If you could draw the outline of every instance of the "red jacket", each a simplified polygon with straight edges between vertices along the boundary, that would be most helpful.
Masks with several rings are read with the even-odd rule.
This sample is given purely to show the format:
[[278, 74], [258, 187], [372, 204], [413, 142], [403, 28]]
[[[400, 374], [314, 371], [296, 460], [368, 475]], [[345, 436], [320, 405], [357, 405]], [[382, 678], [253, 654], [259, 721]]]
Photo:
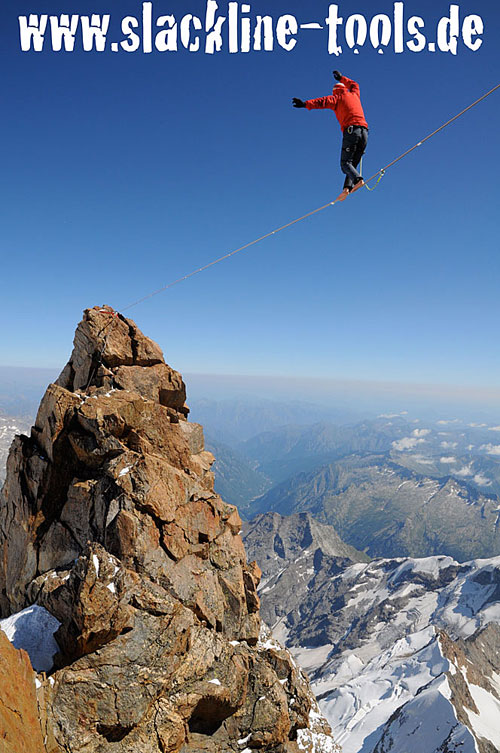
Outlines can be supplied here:
[[364, 114], [360, 98], [360, 89], [358, 84], [344, 76], [342, 76], [339, 82], [344, 84], [344, 87], [334, 88], [332, 95], [309, 100], [305, 103], [308, 110], [315, 109], [333, 109], [340, 124], [341, 130], [344, 131], [348, 126], [353, 125], [368, 127]]

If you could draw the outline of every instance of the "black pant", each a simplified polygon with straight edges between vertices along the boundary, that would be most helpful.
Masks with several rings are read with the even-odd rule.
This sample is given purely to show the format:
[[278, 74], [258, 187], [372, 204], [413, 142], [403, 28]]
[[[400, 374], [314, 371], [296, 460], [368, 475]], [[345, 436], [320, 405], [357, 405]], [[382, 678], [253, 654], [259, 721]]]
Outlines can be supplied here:
[[349, 126], [343, 133], [342, 147], [340, 164], [342, 172], [346, 175], [344, 187], [350, 189], [361, 176], [357, 168], [366, 149], [368, 138], [368, 129], [361, 126]]

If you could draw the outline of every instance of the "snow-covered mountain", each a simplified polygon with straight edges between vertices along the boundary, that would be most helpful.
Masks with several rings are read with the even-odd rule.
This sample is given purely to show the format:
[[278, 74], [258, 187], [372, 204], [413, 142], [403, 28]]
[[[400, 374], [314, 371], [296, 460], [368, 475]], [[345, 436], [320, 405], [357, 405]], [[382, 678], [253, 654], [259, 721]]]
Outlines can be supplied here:
[[[333, 563], [325, 553], [313, 545], [288, 562], [275, 551], [279, 564], [268, 568], [262, 559], [263, 581], [260, 591], [263, 614], [274, 619], [273, 634], [286, 644], [310, 676], [313, 689], [345, 753], [491, 753], [500, 749], [500, 557], [461, 564], [449, 557], [379, 559], [369, 562]], [[255, 556], [249, 536], [245, 542], [249, 557]]]
[[500, 632], [499, 624], [491, 623], [484, 629], [466, 641], [452, 642], [446, 634], [430, 627], [396, 642], [393, 647], [375, 658], [364, 667], [357, 677], [327, 696], [322, 705], [328, 708], [330, 716], [338, 717], [337, 729], [342, 729], [341, 738], [344, 753], [351, 751], [386, 753], [397, 751], [412, 753], [490, 753], [500, 750], [500, 692], [498, 651]]
[[[315, 664], [315, 648], [298, 650], [297, 657], [312, 673], [314, 689], [345, 753], [380, 753], [391, 750], [419, 751], [488, 750], [474, 747], [475, 734], [488, 740], [500, 751], [500, 655], [486, 650], [477, 664], [491, 665], [491, 672], [477, 674], [467, 658], [470, 643], [480, 649], [484, 644], [482, 629], [487, 625], [495, 632], [497, 645], [500, 638], [500, 559], [474, 561], [463, 566], [446, 557], [433, 557], [419, 560], [384, 560], [365, 565], [353, 565], [337, 577], [328, 590], [340, 591], [345, 605], [335, 617], [340, 618], [330, 635], [329, 652], [325, 659]], [[462, 674], [464, 689], [460, 694], [454, 693], [457, 672]], [[466, 747], [452, 747], [449, 737], [453, 734], [457, 741], [470, 740]], [[285, 620], [279, 630], [286, 636]], [[452, 641], [462, 638], [457, 647]]]
[[5, 466], [10, 446], [15, 435], [29, 432], [29, 428], [31, 423], [28, 418], [0, 415], [0, 486], [5, 478]]

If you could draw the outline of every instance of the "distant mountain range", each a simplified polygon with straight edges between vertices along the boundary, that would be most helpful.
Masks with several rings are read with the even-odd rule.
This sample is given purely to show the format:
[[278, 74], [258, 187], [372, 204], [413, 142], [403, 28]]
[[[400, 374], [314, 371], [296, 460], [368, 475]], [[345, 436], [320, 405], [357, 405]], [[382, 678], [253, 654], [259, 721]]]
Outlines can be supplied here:
[[355, 425], [340, 425], [324, 422], [317, 423], [307, 426], [290, 425], [262, 433], [238, 445], [239, 452], [253, 461], [256, 467], [276, 483], [283, 481], [300, 472], [309, 471], [337, 458], [357, 452], [384, 452], [390, 450], [393, 442], [401, 439], [410, 431], [407, 422], [399, 418], [391, 421], [383, 420], [365, 421]]
[[[373, 556], [422, 556], [445, 554], [460, 560], [492, 556], [500, 552], [500, 427], [494, 425], [454, 423], [423, 424], [419, 421], [392, 415], [343, 426], [322, 422], [306, 425], [295, 424], [272, 429], [233, 445], [222, 443], [209, 429], [207, 446], [215, 455], [216, 489], [226, 501], [236, 504], [244, 519], [270, 510], [285, 514], [311, 512], [320, 522], [332, 524], [348, 544]], [[283, 410], [288, 418], [293, 411], [291, 405], [264, 401], [261, 413], [244, 410], [244, 404], [234, 401], [234, 415], [226, 415], [225, 420], [242, 431], [240, 420], [248, 429], [278, 420]], [[29, 430], [30, 421], [5, 417], [0, 429], [0, 479], [3, 474], [2, 451], [5, 458], [13, 433]], [[310, 405], [297, 406], [296, 415], [305, 421]], [[219, 404], [207, 401], [205, 408], [219, 416]]]
[[216, 478], [216, 491], [226, 500], [237, 505], [241, 512], [247, 509], [257, 497], [261, 496], [272, 487], [272, 481], [259, 471], [254, 469], [249, 461], [230, 447], [207, 436], [205, 443], [206, 449], [213, 453], [216, 459], [212, 468]]
[[[492, 556], [500, 551], [500, 427], [494, 425], [439, 422], [427, 425], [398, 416], [382, 416], [350, 426], [339, 426], [323, 422], [307, 426], [291, 425], [264, 432], [236, 445], [230, 453], [224, 446], [214, 447], [216, 458], [216, 486], [228, 501], [237, 503], [244, 519], [272, 510], [286, 515], [310, 511], [320, 522], [332, 524], [348, 544], [373, 556], [426, 556], [445, 553], [459, 560]], [[252, 479], [254, 483], [242, 485], [238, 479]], [[260, 482], [268, 488], [259, 496]]]
[[448, 476], [441, 479], [433, 479], [415, 472], [396, 462], [387, 453], [383, 455], [353, 454], [312, 472], [300, 474], [273, 488], [250, 505], [255, 512], [275, 511], [284, 514], [309, 511], [321, 522], [332, 524], [341, 537], [351, 545], [373, 556], [426, 556], [436, 554], [446, 554], [462, 560], [478, 557], [492, 556], [500, 551], [500, 509], [498, 498], [485, 495], [464, 483]]
[[229, 399], [219, 401], [205, 398], [188, 400], [191, 411], [190, 419], [202, 424], [207, 432], [218, 441], [235, 448], [240, 443], [264, 432], [276, 430], [280, 436], [283, 427], [287, 427], [291, 424], [304, 427], [316, 422], [327, 421], [343, 424], [355, 420], [356, 412], [339, 408], [326, 408], [321, 405], [304, 401], [282, 401], [263, 398]]
[[391, 452], [391, 456], [400, 463], [425, 475], [433, 477], [454, 476], [488, 492], [500, 493], [500, 426], [477, 424], [468, 425], [442, 422], [432, 425], [424, 425], [418, 421], [411, 422], [399, 416], [390, 416], [361, 422], [354, 425], [336, 425], [324, 422], [303, 426], [291, 425], [263, 432], [238, 445], [238, 451], [253, 462], [256, 468], [278, 483], [300, 472], [308, 471], [350, 454], [364, 452], [378, 453]]
[[284, 517], [270, 512], [244, 524], [244, 539], [248, 557], [255, 557], [264, 573], [259, 591], [262, 612], [277, 638], [286, 644], [311, 677], [312, 687], [344, 753], [494, 753], [500, 750], [500, 557], [461, 564], [450, 557], [380, 559], [365, 563], [358, 552], [344, 549], [336, 531], [328, 526], [319, 526], [306, 514]]

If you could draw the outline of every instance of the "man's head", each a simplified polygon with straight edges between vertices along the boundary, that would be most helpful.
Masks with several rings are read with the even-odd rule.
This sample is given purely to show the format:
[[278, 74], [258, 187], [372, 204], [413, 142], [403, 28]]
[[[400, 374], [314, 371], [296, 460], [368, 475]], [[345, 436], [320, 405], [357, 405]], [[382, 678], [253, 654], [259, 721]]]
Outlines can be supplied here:
[[345, 85], [342, 83], [339, 82], [335, 84], [333, 88], [333, 91], [339, 91], [339, 92], [344, 89], [345, 89]]

